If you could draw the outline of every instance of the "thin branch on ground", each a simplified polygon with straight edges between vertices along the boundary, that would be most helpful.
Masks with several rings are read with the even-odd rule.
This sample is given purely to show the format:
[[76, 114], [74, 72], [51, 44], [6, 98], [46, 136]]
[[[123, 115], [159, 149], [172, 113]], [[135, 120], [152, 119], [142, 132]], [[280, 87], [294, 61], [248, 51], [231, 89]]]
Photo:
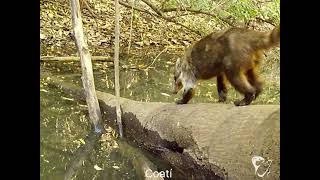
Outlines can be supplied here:
[[131, 13], [130, 26], [130, 31], [128, 45], [128, 51], [127, 52], [128, 56], [129, 56], [132, 38], [132, 34], [133, 20], [134, 11], [133, 7], [134, 7], [135, 0], [133, 0], [132, 3]]
[[140, 0], [142, 1], [146, 4], [155, 12], [160, 16], [163, 16], [163, 14], [158, 8], [148, 1], [146, 0]]
[[98, 18], [97, 17], [90, 7], [88, 3], [87, 4], [86, 0], [81, 0], [82, 4], [81, 2], [81, 5], [84, 4], [86, 8], [89, 12], [94, 18]]
[[267, 20], [260, 17], [256, 17], [256, 21], [257, 20], [267, 23], [271, 25], [276, 26], [275, 23], [270, 20]]
[[[40, 61], [63, 61], [61, 62], [68, 61], [80, 61], [80, 57], [78, 56], [59, 57], [49, 56], [41, 56], [40, 59]], [[94, 61], [101, 61], [112, 62], [114, 61], [110, 58], [112, 57], [98, 56], [91, 56], [91, 60]]]
[[202, 10], [197, 10], [187, 7], [183, 8], [185, 9], [177, 8], [170, 8], [162, 9], [163, 12], [167, 12], [182, 11], [182, 12], [185, 11], [192, 12], [198, 14], [203, 14], [211, 16], [224, 22], [231, 26], [234, 26], [234, 24], [228, 20], [224, 18], [222, 18], [214, 14], [208, 12], [200, 11]]
[[146, 13], [152, 16], [154, 16], [165, 20], [176, 24], [187, 29], [188, 30], [197, 34], [197, 35], [201, 35], [202, 34], [198, 31], [193, 29], [178, 22], [174, 20], [167, 17], [158, 15], [159, 14], [152, 13], [146, 10], [135, 7], [133, 7], [130, 5], [120, 0], [119, 0], [119, 4], [120, 4], [128, 8], [132, 8], [138, 11]]

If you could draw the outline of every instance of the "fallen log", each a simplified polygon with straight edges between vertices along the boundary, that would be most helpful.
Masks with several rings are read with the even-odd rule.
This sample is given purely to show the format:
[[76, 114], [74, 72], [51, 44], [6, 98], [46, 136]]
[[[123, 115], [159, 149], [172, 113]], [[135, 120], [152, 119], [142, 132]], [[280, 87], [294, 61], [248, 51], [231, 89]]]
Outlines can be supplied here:
[[[237, 107], [232, 104], [215, 104], [205, 103], [181, 105], [176, 105], [172, 103], [148, 102], [139, 102], [123, 98], [120, 101], [122, 110], [123, 128], [124, 137], [141, 147], [155, 154], [171, 163], [171, 165], [179, 169], [186, 174], [187, 179], [255, 179], [266, 171], [265, 178], [270, 179], [280, 179], [280, 109], [279, 105], [253, 105], [241, 107]], [[109, 124], [117, 129], [114, 119], [116, 119], [116, 97], [110, 94], [97, 91], [97, 95], [103, 114], [103, 119]], [[71, 93], [78, 98], [84, 100], [84, 91], [80, 88], [72, 84], [64, 82], [51, 76], [50, 84], [61, 88], [65, 91]], [[253, 156], [261, 156], [266, 160], [258, 165], [256, 170], [252, 162]]]

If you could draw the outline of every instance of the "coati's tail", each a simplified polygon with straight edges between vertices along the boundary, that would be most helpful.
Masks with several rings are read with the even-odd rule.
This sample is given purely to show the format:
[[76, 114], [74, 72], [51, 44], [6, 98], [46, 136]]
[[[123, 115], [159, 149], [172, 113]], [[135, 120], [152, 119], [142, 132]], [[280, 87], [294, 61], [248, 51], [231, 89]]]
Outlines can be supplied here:
[[263, 37], [259, 38], [258, 42], [256, 42], [256, 48], [259, 49], [268, 49], [277, 45], [280, 41], [280, 25], [276, 26], [271, 32], [265, 34]]

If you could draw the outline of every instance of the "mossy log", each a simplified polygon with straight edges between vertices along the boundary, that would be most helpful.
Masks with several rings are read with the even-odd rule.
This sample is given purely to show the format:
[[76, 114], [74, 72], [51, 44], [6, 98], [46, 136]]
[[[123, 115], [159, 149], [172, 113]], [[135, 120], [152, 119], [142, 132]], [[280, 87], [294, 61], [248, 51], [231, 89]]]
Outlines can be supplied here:
[[[121, 98], [122, 117], [123, 125], [124, 137], [143, 148], [155, 153], [159, 157], [169, 162], [181, 172], [185, 174], [188, 179], [258, 179], [257, 174], [262, 174], [267, 170], [265, 165], [268, 160], [272, 161], [269, 170], [270, 173], [265, 174], [264, 179], [280, 179], [280, 109], [279, 105], [252, 105], [241, 107], [237, 107], [232, 104], [217, 104], [203, 103], [180, 105], [172, 103], [148, 102], [140, 102], [127, 99]], [[117, 129], [115, 106], [116, 102], [115, 96], [107, 93], [97, 91], [97, 96], [103, 112], [103, 119]], [[80, 88], [72, 84], [64, 83], [51, 77], [51, 83], [60, 87], [64, 90], [73, 94], [77, 97], [84, 100], [84, 91]], [[252, 162], [252, 156], [262, 156], [265, 160], [256, 171]]]

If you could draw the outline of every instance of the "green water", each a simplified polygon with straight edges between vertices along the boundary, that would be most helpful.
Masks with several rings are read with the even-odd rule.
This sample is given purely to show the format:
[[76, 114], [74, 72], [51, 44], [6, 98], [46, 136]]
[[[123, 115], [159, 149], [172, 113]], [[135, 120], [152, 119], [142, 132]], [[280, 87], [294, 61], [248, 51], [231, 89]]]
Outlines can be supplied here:
[[[71, 95], [49, 85], [46, 78], [40, 78], [40, 105], [41, 109], [40, 113], [41, 119], [40, 124], [41, 136], [40, 141], [41, 145], [40, 154], [40, 177], [45, 180], [49, 179], [63, 179], [70, 174], [76, 179], [143, 179], [142, 175], [137, 172], [137, 164], [134, 165], [133, 159], [138, 159], [134, 156], [140, 156], [137, 153], [124, 155], [120, 150], [118, 145], [119, 141], [113, 136], [112, 140], [102, 143], [98, 141], [88, 151], [88, 153], [79, 154], [78, 151], [90, 142], [86, 138], [91, 132], [91, 126], [88, 119], [87, 107], [85, 102], [80, 102], [74, 99]], [[121, 96], [137, 100], [146, 101], [154, 100], [171, 102], [174, 98], [161, 95], [162, 92], [168, 93], [169, 85], [163, 70], [158, 72], [150, 68], [150, 72], [133, 70], [127, 71], [121, 71], [121, 88]], [[81, 85], [80, 70], [80, 65], [75, 63], [41, 63], [41, 70], [46, 71], [58, 76], [66, 81], [71, 81], [77, 84]], [[102, 64], [94, 63], [95, 80], [96, 90], [112, 93], [114, 92], [113, 80], [114, 78], [112, 68], [101, 68]], [[152, 159], [158, 169], [171, 169], [169, 165], [160, 161], [156, 161], [152, 155], [145, 152], [140, 152]], [[69, 170], [73, 165], [75, 161], [79, 164], [73, 172]], [[160, 88], [145, 87], [148, 84], [158, 84]], [[161, 80], [164, 83], [156, 83]], [[148, 75], [151, 71], [152, 76]], [[80, 159], [78, 163], [76, 159]]]
[[[40, 94], [41, 98], [40, 105], [41, 105], [40, 140], [41, 145], [40, 152], [40, 175], [41, 179], [46, 180], [64, 179], [66, 171], [73, 159], [77, 158], [75, 154], [77, 149], [84, 145], [83, 143], [90, 143], [84, 139], [90, 134], [90, 125], [88, 121], [88, 117], [86, 111], [86, 106], [82, 103], [73, 100], [71, 96], [62, 92], [57, 89], [48, 87], [43, 79], [41, 82], [41, 90]], [[117, 148], [108, 147], [104, 147], [98, 142], [88, 154], [87, 157], [83, 162], [82, 167], [78, 169], [76, 179], [106, 179], [107, 176], [110, 179], [137, 179], [136, 174], [131, 166], [130, 159], [123, 157], [117, 153]], [[105, 170], [95, 170], [95, 165]]]

